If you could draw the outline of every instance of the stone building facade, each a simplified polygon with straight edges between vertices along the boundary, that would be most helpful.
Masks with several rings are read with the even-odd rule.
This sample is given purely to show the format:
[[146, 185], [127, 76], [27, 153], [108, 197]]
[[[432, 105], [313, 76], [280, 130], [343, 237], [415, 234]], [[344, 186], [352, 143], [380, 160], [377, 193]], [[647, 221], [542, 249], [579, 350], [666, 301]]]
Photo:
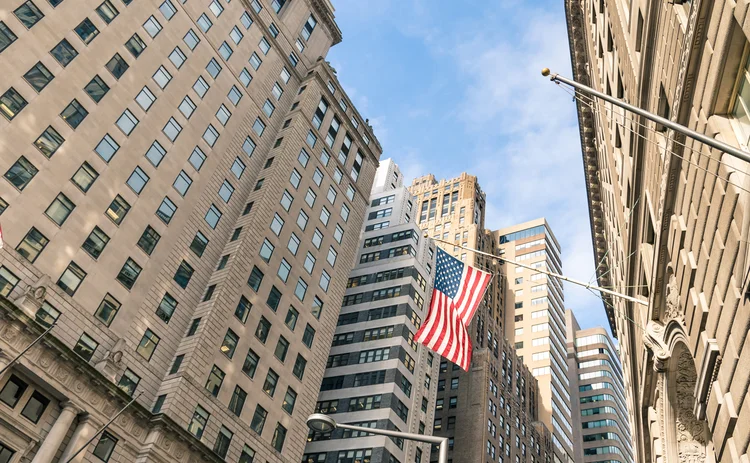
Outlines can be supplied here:
[[134, 396], [137, 401], [75, 461], [239, 461], [300, 462], [306, 441], [305, 419], [314, 409], [347, 280], [359, 243], [359, 236], [381, 149], [369, 126], [349, 100], [324, 56], [342, 38], [328, 0], [189, 0], [13, 0], [0, 7], [0, 145], [0, 209], [4, 246], [0, 252], [0, 294], [3, 298], [0, 352], [7, 363], [50, 323], [57, 322], [48, 336], [0, 377], [0, 462], [58, 462]]
[[[750, 401], [746, 400], [750, 374], [746, 366], [750, 353], [747, 336], [750, 325], [749, 281], [750, 183], [749, 164], [610, 105], [594, 104], [582, 97], [578, 111], [595, 255], [598, 262], [599, 284], [641, 299], [647, 306], [631, 303], [619, 298], [605, 298], [605, 306], [613, 332], [618, 338], [637, 461], [650, 462], [747, 461], [750, 438]], [[750, 31], [747, 1], [569, 0], [565, 1], [574, 78], [580, 82], [734, 146], [748, 150], [748, 55]]]
[[[505, 316], [506, 272], [497, 260], [473, 253], [445, 243], [437, 244], [447, 252], [463, 261], [493, 273], [493, 278], [469, 328], [472, 337], [473, 351], [470, 370], [466, 372], [447, 361], [442, 360], [439, 371], [434, 434], [450, 438], [449, 457], [453, 462], [502, 461], [544, 462], [553, 461], [554, 457], [551, 434], [545, 425], [539, 422], [539, 385], [505, 336]], [[493, 254], [499, 255], [499, 242], [492, 232], [484, 229], [485, 197], [475, 176], [462, 173], [459, 177], [437, 181], [431, 173], [415, 179], [410, 187], [418, 208], [417, 222], [428, 236]], [[432, 452], [431, 461], [437, 461], [437, 452]]]
[[622, 370], [613, 340], [603, 327], [581, 329], [575, 316], [571, 310], [566, 310], [566, 335], [571, 401], [571, 408], [576, 417], [580, 417], [573, 433], [573, 438], [576, 443], [575, 461], [587, 462], [634, 463], [634, 455], [622, 376]]
[[[403, 186], [403, 176], [395, 163], [389, 159], [380, 163], [370, 198], [357, 260], [349, 279], [316, 409], [346, 423], [412, 433], [431, 434], [433, 423], [440, 358], [414, 339], [414, 335], [425, 319], [432, 290], [432, 275], [427, 271], [434, 266], [435, 246], [431, 239], [423, 237], [414, 217], [415, 203], [407, 188]], [[372, 435], [361, 435], [340, 429], [326, 434], [310, 433], [304, 462], [321, 462], [336, 463], [360, 455], [373, 463], [428, 462], [430, 445]]]

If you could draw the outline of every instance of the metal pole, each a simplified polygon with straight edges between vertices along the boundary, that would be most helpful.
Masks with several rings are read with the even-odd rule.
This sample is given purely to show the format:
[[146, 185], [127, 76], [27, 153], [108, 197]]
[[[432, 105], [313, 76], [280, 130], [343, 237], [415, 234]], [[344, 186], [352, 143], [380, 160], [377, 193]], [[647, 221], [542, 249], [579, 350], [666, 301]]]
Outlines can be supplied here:
[[15, 357], [4, 367], [0, 371], [0, 376], [8, 369], [12, 366], [27, 352], [35, 345], [46, 335], [49, 333], [52, 328], [56, 326], [56, 321], [51, 324], [52, 325], [43, 332], [43, 333], [30, 344], [20, 353]]
[[345, 424], [336, 423], [336, 428], [346, 429], [356, 431], [380, 435], [433, 444], [439, 444], [439, 458], [438, 463], [448, 463], [448, 438], [446, 437], [431, 436], [387, 430], [377, 429]]
[[79, 454], [83, 451], [103, 432], [132, 404], [142, 395], [142, 391], [139, 394], [132, 398], [133, 399], [129, 402], [100, 429], [80, 448], [64, 463], [71, 463], [75, 458]]
[[648, 302], [631, 296], [613, 291], [605, 288], [569, 278], [563, 275], [532, 267], [521, 263], [488, 253], [453, 243], [437, 238], [432, 238], [434, 241], [443, 243], [489, 257], [510, 264], [518, 266], [540, 273], [567, 281], [574, 284], [582, 286], [588, 289], [595, 290], [606, 294], [624, 299], [644, 306], [648, 306]]
[[589, 94], [658, 123], [684, 135], [710, 146], [746, 162], [750, 162], [750, 153], [747, 152], [695, 131], [674, 122], [605, 94], [597, 91], [590, 87], [581, 84], [573, 80], [568, 79], [557, 74], [552, 74], [548, 68], [542, 70], [542, 76], [550, 76], [550, 80], [554, 82], [561, 82], [571, 86], [585, 93]]

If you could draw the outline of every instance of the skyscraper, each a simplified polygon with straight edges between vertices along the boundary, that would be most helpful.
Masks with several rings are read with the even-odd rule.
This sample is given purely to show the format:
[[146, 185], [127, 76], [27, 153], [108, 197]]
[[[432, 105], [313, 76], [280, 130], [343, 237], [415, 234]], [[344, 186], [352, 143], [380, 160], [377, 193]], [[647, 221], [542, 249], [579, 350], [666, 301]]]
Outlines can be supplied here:
[[381, 148], [371, 130], [341, 88], [334, 71], [322, 58], [341, 38], [330, 2], [273, 0], [182, 2], [35, 0], [11, 0], [0, 23], [0, 113], [0, 172], [0, 218], [5, 246], [0, 253], [0, 294], [15, 302], [3, 301], [0, 334], [2, 361], [7, 363], [51, 323], [58, 322], [49, 335], [0, 378], [0, 409], [13, 419], [0, 424], [0, 460], [25, 456], [37, 463], [50, 462], [58, 451], [70, 455], [134, 395], [138, 401], [75, 461], [93, 454], [106, 461], [114, 454], [121, 461], [168, 461], [207, 460], [299, 462], [305, 448], [306, 417], [313, 410], [361, 227]]
[[[571, 414], [565, 342], [565, 311], [562, 281], [513, 264], [505, 264], [506, 282], [505, 313], [505, 335], [514, 345], [518, 355], [529, 368], [538, 381], [540, 394], [539, 419], [550, 427], [555, 445], [555, 455], [562, 461], [574, 461], [573, 427], [576, 417]], [[498, 245], [498, 254], [506, 259], [559, 274], [563, 274], [560, 246], [546, 220], [541, 218], [491, 232], [494, 240]]]
[[[618, 297], [603, 298], [612, 333], [618, 338], [637, 461], [740, 461], [748, 459], [750, 403], [747, 399], [749, 370], [748, 315], [750, 311], [750, 255], [748, 251], [750, 228], [749, 164], [610, 104], [596, 103], [581, 95], [578, 110], [585, 180], [599, 284], [638, 299], [640, 304]], [[729, 144], [747, 150], [749, 137], [750, 38], [747, 1], [726, 1], [566, 0], [565, 4], [574, 79], [597, 90]]]
[[572, 411], [576, 417], [580, 416], [573, 431], [576, 452], [574, 461], [602, 461], [634, 463], [634, 457], [621, 368], [614, 342], [604, 328], [600, 327], [581, 329], [572, 311], [566, 310], [567, 331], [566, 335]]
[[[434, 433], [452, 439], [449, 457], [457, 463], [483, 461], [551, 461], [553, 455], [549, 430], [538, 422], [539, 393], [537, 382], [506, 340], [504, 330], [504, 315], [505, 276], [501, 266], [493, 259], [461, 249], [458, 245], [481, 250], [498, 256], [500, 243], [492, 233], [484, 229], [485, 196], [480, 187], [476, 177], [463, 173], [457, 178], [438, 181], [431, 174], [415, 179], [409, 190], [415, 195], [419, 211], [418, 224], [428, 235], [457, 245], [439, 243], [440, 247], [463, 261], [493, 273], [494, 277], [469, 327], [473, 348], [471, 368], [466, 372], [444, 360], [440, 363]], [[438, 457], [433, 451], [432, 461]]]
[[[413, 214], [415, 207], [413, 197], [403, 185], [403, 178], [396, 164], [389, 159], [382, 162], [376, 173], [356, 264], [350, 275], [317, 405], [315, 411], [335, 415], [336, 420], [365, 426], [430, 435], [433, 423], [439, 357], [414, 340], [414, 335], [424, 319], [431, 295], [431, 276], [426, 269], [434, 265], [435, 246], [431, 239], [423, 238]], [[311, 433], [303, 462], [370, 461], [374, 463], [413, 462], [428, 462], [430, 445], [376, 436], [359, 435], [350, 431], [337, 430], [327, 434]]]

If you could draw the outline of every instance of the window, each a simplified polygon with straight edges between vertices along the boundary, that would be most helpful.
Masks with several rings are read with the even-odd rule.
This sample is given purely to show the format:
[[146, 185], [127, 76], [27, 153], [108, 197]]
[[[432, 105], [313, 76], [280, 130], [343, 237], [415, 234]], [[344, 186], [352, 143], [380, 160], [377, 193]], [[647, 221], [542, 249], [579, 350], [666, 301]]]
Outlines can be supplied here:
[[160, 339], [158, 336], [149, 329], [146, 329], [142, 338], [139, 344], [136, 349], [136, 352], [148, 361], [149, 361], [159, 343]]
[[60, 116], [72, 127], [70, 128], [76, 129], [80, 124], [87, 116], [89, 112], [75, 99], [61, 112]]
[[219, 195], [225, 203], [228, 203], [234, 191], [234, 187], [225, 179], [225, 180], [219, 190]]
[[210, 87], [203, 77], [199, 76], [192, 88], [198, 95], [202, 99], [208, 91]]
[[104, 462], [108, 462], [118, 442], [118, 439], [108, 432], [104, 431], [99, 439], [98, 443], [93, 451], [93, 455], [94, 455]]
[[257, 369], [257, 366], [259, 362], [259, 358], [257, 354], [251, 349], [249, 349], [245, 360], [243, 364], [242, 371], [251, 378], [253, 378], [255, 373]]
[[295, 44], [297, 48], [300, 53], [303, 53], [305, 48], [305, 44], [299, 39], [297, 39], [295, 43]]
[[235, 160], [231, 168], [232, 173], [234, 174], [237, 179], [240, 179], [244, 171], [246, 166], [245, 165], [239, 158], [235, 158]]
[[[38, 169], [29, 161], [24, 157], [22, 155], [10, 168], [5, 174], [4, 177], [17, 188], [22, 191], [38, 172]], [[2, 107], [2, 103], [0, 103], [0, 107]]]
[[298, 237], [293, 233], [291, 233], [289, 241], [287, 247], [293, 255], [296, 255], [300, 244], [300, 241]]
[[200, 149], [197, 145], [193, 150], [189, 158], [189, 163], [194, 167], [196, 171], [200, 171], [201, 168], [206, 158], [205, 154]]
[[283, 94], [283, 90], [279, 84], [278, 83], [274, 83], [274, 85], [272, 89], [272, 94], [278, 102]]
[[71, 179], [74, 184], [85, 193], [90, 187], [96, 179], [98, 177], [98, 173], [85, 161]]
[[264, 240], [259, 251], [260, 256], [265, 262], [269, 262], [271, 258], [272, 254], [274, 250], [274, 246], [268, 239], [264, 239]]
[[18, 7], [14, 12], [15, 15], [18, 19], [27, 29], [31, 29], [34, 25], [44, 17], [44, 15], [32, 1], [28, 0]]
[[283, 363], [285, 360], [287, 353], [288, 353], [289, 343], [283, 336], [280, 336], [275, 349], [274, 353], [275, 357]]
[[39, 94], [54, 78], [54, 76], [40, 61], [28, 71], [23, 76], [27, 83]]
[[123, 266], [116, 278], [120, 283], [128, 289], [132, 289], [142, 269], [135, 261], [130, 258], [128, 258], [126, 262]]
[[324, 205], [322, 209], [321, 208], [320, 219], [324, 226], [327, 226], [329, 221], [330, 215], [330, 213], [325, 206]]
[[275, 312], [277, 311], [282, 295], [280, 291], [273, 285], [266, 300], [267, 305]]
[[124, 45], [136, 59], [137, 59], [146, 47], [146, 45], [136, 32]]
[[294, 292], [296, 297], [301, 301], [303, 301], [308, 287], [307, 283], [302, 279], [300, 277], [297, 284]]
[[169, 224], [175, 213], [176, 213], [177, 207], [168, 197], [165, 197], [156, 212], [157, 217], [159, 217], [165, 224]]
[[50, 54], [56, 59], [61, 66], [66, 67], [78, 54], [77, 50], [65, 39], [63, 39], [52, 49], [50, 50]]
[[225, 337], [220, 347], [220, 351], [229, 358], [231, 359], [235, 352], [239, 339], [238, 335], [230, 329], [228, 329], [225, 335]]
[[160, 89], [164, 90], [171, 80], [173, 76], [168, 72], [164, 66], [160, 66], [157, 70], [152, 77], [155, 82], [156, 82]]
[[96, 259], [100, 256], [110, 239], [108, 235], [98, 227], [96, 225], [82, 245], [82, 249], [88, 253], [92, 258]]
[[221, 15], [224, 10], [224, 9], [221, 5], [217, 0], [213, 0], [209, 5], [209, 9], [217, 18]]
[[44, 235], [39, 232], [36, 228], [32, 227], [27, 233], [23, 240], [16, 246], [16, 251], [30, 262], [33, 263], [41, 252], [44, 250], [49, 241]]
[[[233, 53], [232, 49], [226, 41], [225, 40], [219, 48], [219, 52], [222, 57], [227, 62]], [[216, 76], [211, 75], [214, 77]], [[209, 72], [211, 72], [210, 69]], [[218, 74], [218, 72], [215, 73]]]
[[187, 262], [183, 260], [177, 270], [173, 278], [176, 283], [181, 287], [185, 289], [189, 283], [193, 273], [194, 269]]
[[165, 293], [156, 310], [155, 314], [166, 323], [168, 323], [177, 307], [178, 303], [169, 293]]
[[35, 315], [36, 320], [43, 326], [48, 327], [56, 322], [60, 315], [60, 311], [58, 310], [46, 301], [44, 301], [41, 306], [37, 311]]
[[126, 369], [120, 379], [118, 383], [118, 387], [124, 391], [129, 395], [132, 396], [134, 393], [141, 378], [129, 369]]
[[210, 415], [204, 408], [199, 405], [197, 405], [192, 418], [188, 426], [187, 430], [196, 437], [200, 439], [206, 426]]
[[293, 201], [293, 198], [290, 193], [286, 190], [285, 190], [280, 201], [280, 203], [284, 209], [284, 210], [288, 212], [289, 211]]
[[178, 372], [184, 359], [185, 354], [181, 354], [176, 356], [170, 369], [168, 374], [174, 374]]
[[254, 291], [258, 291], [264, 275], [255, 265], [248, 280], [248, 284]]
[[266, 99], [262, 109], [266, 116], [271, 117], [275, 109], [275, 106], [269, 101], [271, 100]]
[[203, 135], [203, 139], [210, 147], [214, 146], [220, 135], [218, 131], [214, 128], [212, 124], [209, 124], [206, 130]]
[[317, 141], [317, 136], [310, 130], [307, 135], [306, 139], [306, 143], [313, 149]]
[[239, 237], [241, 233], [242, 229], [242, 227], [237, 227], [239, 228], [234, 229], [233, 233], [230, 239], [230, 242], [233, 242], [240, 238]]
[[[200, 41], [200, 39], [194, 31], [190, 29], [183, 38], [183, 40], [190, 50], [194, 50], [197, 45]], [[199, 25], [200, 23], [200, 17], [199, 19]]]
[[194, 336], [197, 331], [200, 325], [201, 318], [199, 317], [194, 319], [193, 319], [191, 324], [186, 335], [187, 336]]
[[45, 215], [59, 226], [61, 227], [76, 206], [63, 194], [60, 192], [50, 205], [45, 212]]
[[238, 304], [235, 310], [235, 316], [238, 320], [244, 324], [246, 321], [249, 313], [252, 307], [250, 301], [243, 296], [241, 296]]
[[262, 432], [267, 416], [267, 412], [264, 408], [257, 404], [250, 426], [251, 429], [260, 435]]
[[228, 407], [230, 411], [239, 417], [240, 416], [246, 400], [247, 394], [240, 386], [236, 386], [231, 399]]
[[316, 228], [316, 229], [311, 240], [314, 246], [318, 249], [320, 249], [321, 243], [322, 245], [323, 236], [321, 232]]
[[258, 118], [257, 118], [253, 125], [253, 129], [258, 136], [261, 137], [265, 129], [265, 123]]
[[271, 444], [278, 452], [282, 451], [287, 431], [285, 427], [281, 423], [277, 423], [277, 427], [276, 428], [272, 439]]
[[297, 170], [295, 169], [294, 168], [290, 176], [290, 182], [296, 190], [299, 186], [301, 180], [301, 176]]
[[271, 47], [267, 40], [266, 41], [265, 37], [261, 37], [261, 38], [258, 45], [261, 51], [264, 55], [267, 55]]
[[300, 354], [298, 354], [293, 369], [293, 373], [298, 379], [302, 380], [303, 378], [306, 367], [306, 361], [304, 357]]
[[0, 21], [0, 52], [4, 51], [8, 47], [16, 40], [17, 40], [17, 36], [7, 26], [4, 22]]
[[120, 55], [116, 53], [110, 60], [106, 65], [106, 67], [115, 78], [119, 80], [120, 77], [126, 72], [129, 67], [127, 63]]
[[153, 38], [157, 36], [162, 29], [162, 26], [154, 16], [150, 16], [147, 21], [143, 25], [143, 27], [149, 35], [149, 36]]
[[226, 126], [226, 125], [228, 121], [231, 116], [231, 112], [222, 104], [219, 108], [216, 114], [216, 117], [222, 125], [222, 126]]
[[99, 33], [99, 31], [89, 18], [85, 18], [74, 30], [84, 44], [88, 45]]
[[320, 278], [319, 285], [324, 292], [327, 292], [330, 282], [331, 278], [329, 274], [328, 274], [326, 270], [323, 270], [323, 271]]
[[175, 47], [169, 55], [169, 61], [171, 61], [177, 69], [180, 69], [187, 59], [187, 58], [180, 48], [181, 47]]
[[125, 110], [115, 123], [125, 135], [129, 136], [137, 125], [138, 125], [139, 121], [132, 113], [129, 109], [125, 109]]
[[240, 82], [247, 88], [251, 82], [252, 81], [252, 77], [247, 69], [243, 68], [240, 73], [239, 78]]
[[242, 24], [245, 28], [246, 30], [250, 28], [252, 26], [253, 22], [252, 18], [250, 16], [247, 12], [243, 12], [240, 19]]
[[305, 201], [308, 206], [312, 208], [314, 205], [316, 199], [316, 195], [312, 188], [308, 188], [308, 189], [307, 193], [305, 197]]
[[148, 150], [145, 154], [145, 156], [151, 163], [154, 167], [158, 167], [162, 160], [166, 154], [166, 150], [157, 142], [159, 141], [154, 141]]
[[178, 12], [170, 0], [165, 0], [159, 7], [159, 9], [165, 18], [169, 20]]
[[145, 111], [148, 111], [156, 99], [156, 96], [152, 93], [148, 87], [144, 86], [143, 88], [135, 98], [136, 103]]
[[228, 94], [227, 97], [234, 106], [238, 106], [237, 105], [242, 97], [242, 94], [237, 87], [233, 85]]
[[297, 55], [293, 52], [291, 52], [288, 58], [293, 67], [296, 67], [299, 61], [299, 59]]
[[317, 186], [321, 186], [322, 181], [324, 177], [321, 171], [317, 168], [316, 169], [313, 174], [313, 180], [316, 184]]
[[121, 305], [111, 294], [107, 293], [97, 309], [94, 315], [106, 325], [109, 326], [119, 310]]
[[308, 222], [309, 218], [307, 214], [304, 211], [300, 210], [298, 217], [296, 222], [300, 229], [304, 231]]
[[34, 144], [40, 152], [48, 158], [50, 158], [65, 141], [63, 137], [50, 125], [37, 139]]
[[139, 195], [149, 180], [149, 176], [138, 166], [137, 166], [128, 179], [126, 183], [137, 195]]
[[348, 221], [350, 211], [349, 207], [345, 204], [342, 204], [340, 214], [342, 218], [345, 222]]
[[253, 53], [248, 61], [252, 68], [257, 71], [261, 65], [262, 61], [254, 51]]
[[217, 396], [223, 382], [225, 375], [225, 373], [214, 364], [210, 373], [205, 386], [205, 389], [215, 397]]
[[271, 328], [271, 323], [264, 317], [262, 316], [256, 329], [255, 336], [263, 343], [265, 343]]

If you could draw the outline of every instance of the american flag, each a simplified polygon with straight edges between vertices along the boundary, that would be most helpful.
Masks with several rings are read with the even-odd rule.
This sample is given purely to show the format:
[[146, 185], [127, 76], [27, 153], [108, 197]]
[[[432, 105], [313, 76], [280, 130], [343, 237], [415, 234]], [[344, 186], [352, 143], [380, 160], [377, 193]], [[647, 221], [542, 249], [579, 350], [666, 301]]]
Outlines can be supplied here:
[[431, 302], [426, 320], [416, 335], [417, 340], [429, 348], [467, 371], [470, 363], [472, 350], [471, 340], [467, 328], [482, 298], [491, 279], [491, 274], [467, 265], [438, 248], [435, 279]]

